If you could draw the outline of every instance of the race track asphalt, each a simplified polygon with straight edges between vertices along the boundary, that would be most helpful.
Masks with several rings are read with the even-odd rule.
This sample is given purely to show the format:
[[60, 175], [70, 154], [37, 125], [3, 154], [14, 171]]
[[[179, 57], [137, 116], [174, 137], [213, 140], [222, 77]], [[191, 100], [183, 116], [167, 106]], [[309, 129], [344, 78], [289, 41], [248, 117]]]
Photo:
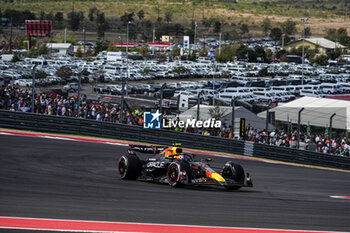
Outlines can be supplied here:
[[16, 136], [0, 135], [0, 216], [10, 216], [44, 218], [112, 221], [204, 225], [265, 228], [350, 231], [350, 200], [333, 199], [329, 196], [338, 195], [350, 196], [350, 173], [332, 171], [237, 159], [213, 157], [213, 166], [222, 166], [228, 160], [233, 160], [243, 166], [245, 170], [251, 174], [255, 187], [230, 192], [215, 188], [172, 188], [168, 185], [134, 181], [124, 181], [119, 178], [116, 168], [118, 157], [126, 152], [127, 147], [104, 144]]

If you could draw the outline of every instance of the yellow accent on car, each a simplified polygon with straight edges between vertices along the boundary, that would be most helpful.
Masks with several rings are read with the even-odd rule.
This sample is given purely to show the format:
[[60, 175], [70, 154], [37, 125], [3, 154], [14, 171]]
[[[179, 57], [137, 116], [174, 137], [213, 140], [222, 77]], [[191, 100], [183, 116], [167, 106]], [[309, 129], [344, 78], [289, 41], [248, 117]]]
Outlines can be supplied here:
[[220, 174], [216, 173], [207, 173], [207, 177], [214, 179], [217, 181], [222, 182], [226, 182], [226, 181]]

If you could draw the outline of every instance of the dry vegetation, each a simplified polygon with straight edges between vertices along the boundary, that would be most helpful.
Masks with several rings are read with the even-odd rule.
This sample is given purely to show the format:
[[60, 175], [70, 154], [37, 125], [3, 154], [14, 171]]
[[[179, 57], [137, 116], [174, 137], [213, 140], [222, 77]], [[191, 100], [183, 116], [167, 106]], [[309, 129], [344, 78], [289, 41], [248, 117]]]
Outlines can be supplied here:
[[[0, 8], [3, 12], [7, 9], [25, 10], [29, 10], [39, 15], [42, 10], [46, 13], [52, 12], [54, 14], [59, 11], [64, 12], [66, 17], [67, 13], [72, 11], [73, 5], [75, 11], [83, 11], [87, 17], [89, 9], [95, 7], [105, 13], [107, 19], [112, 22], [120, 18], [125, 12], [129, 13], [144, 10], [146, 19], [153, 21], [157, 20], [159, 8], [159, 16], [164, 18], [165, 12], [173, 12], [172, 22], [186, 23], [189, 24], [192, 18], [201, 25], [201, 21], [205, 18], [211, 18], [220, 20], [228, 29], [231, 25], [248, 24], [251, 28], [251, 32], [259, 32], [259, 28], [263, 19], [267, 17], [271, 20], [274, 26], [278, 26], [280, 23], [289, 19], [296, 21], [299, 33], [301, 29], [300, 17], [310, 17], [309, 25], [314, 36], [322, 36], [327, 28], [336, 28], [345, 27], [350, 33], [350, 19], [345, 17], [347, 13], [341, 3], [341, 1], [333, 0], [329, 1], [319, 1], [313, 2], [312, 0], [292, 1], [289, 6], [285, 1], [264, 1], [242, 0], [237, 3], [231, 2], [196, 1], [138, 0], [107, 1], [73, 1], [55, 1], [15, 1], [11, 3], [0, 1]], [[329, 3], [334, 2], [334, 6]]]

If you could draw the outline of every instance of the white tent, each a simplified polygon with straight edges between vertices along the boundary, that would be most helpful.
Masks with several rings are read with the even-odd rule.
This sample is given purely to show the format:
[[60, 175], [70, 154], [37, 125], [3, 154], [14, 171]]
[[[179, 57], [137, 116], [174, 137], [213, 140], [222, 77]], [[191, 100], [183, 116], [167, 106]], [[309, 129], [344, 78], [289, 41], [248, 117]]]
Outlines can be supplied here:
[[[300, 121], [302, 125], [308, 125], [320, 127], [329, 127], [330, 122], [330, 118], [334, 113], [337, 114], [333, 117], [332, 124], [332, 128], [342, 129], [350, 131], [350, 122], [347, 117], [350, 116], [350, 101], [339, 100], [335, 99], [320, 98], [308, 97], [303, 97], [280, 106], [276, 107], [270, 110], [270, 112], [275, 112], [275, 121], [290, 122], [297, 125], [298, 121], [298, 113], [303, 107], [304, 109], [301, 113]], [[259, 117], [266, 118], [266, 111], [258, 114]]]

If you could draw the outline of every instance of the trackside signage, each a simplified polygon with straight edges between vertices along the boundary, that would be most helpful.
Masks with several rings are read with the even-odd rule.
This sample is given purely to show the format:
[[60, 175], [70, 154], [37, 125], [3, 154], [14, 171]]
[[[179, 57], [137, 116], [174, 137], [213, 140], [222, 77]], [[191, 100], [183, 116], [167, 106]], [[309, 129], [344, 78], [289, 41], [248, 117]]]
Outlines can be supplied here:
[[222, 124], [223, 123], [219, 120], [211, 119], [204, 120], [206, 121], [189, 118], [186, 120], [168, 120], [164, 116], [162, 120], [162, 116], [157, 109], [157, 112], [144, 112], [143, 123], [143, 128], [148, 129], [172, 128], [189, 128], [187, 127], [196, 128], [220, 128]]

